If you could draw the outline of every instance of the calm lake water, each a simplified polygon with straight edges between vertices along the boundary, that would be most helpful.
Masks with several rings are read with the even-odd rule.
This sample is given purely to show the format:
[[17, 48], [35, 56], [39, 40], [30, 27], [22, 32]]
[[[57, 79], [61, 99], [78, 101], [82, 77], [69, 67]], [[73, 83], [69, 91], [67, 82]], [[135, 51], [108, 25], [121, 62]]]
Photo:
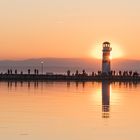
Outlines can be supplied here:
[[111, 83], [105, 82], [101, 83], [91, 82], [84, 83], [66, 82], [22, 82], [8, 82], [1, 82], [0, 85], [0, 140], [139, 140], [140, 138], [140, 84], [136, 83]]

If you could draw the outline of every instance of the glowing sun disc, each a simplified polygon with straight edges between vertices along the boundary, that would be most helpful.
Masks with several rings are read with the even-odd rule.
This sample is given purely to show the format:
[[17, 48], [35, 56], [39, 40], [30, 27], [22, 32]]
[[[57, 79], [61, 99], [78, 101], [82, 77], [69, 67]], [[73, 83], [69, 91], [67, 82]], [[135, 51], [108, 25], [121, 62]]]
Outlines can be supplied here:
[[[111, 43], [111, 47], [112, 49], [110, 59], [120, 58], [123, 57], [123, 52], [119, 46], [120, 45], [118, 45]], [[102, 59], [102, 44], [98, 45], [100, 44], [96, 45], [93, 45], [96, 47], [92, 47], [94, 48], [90, 51], [90, 56], [97, 59]]]

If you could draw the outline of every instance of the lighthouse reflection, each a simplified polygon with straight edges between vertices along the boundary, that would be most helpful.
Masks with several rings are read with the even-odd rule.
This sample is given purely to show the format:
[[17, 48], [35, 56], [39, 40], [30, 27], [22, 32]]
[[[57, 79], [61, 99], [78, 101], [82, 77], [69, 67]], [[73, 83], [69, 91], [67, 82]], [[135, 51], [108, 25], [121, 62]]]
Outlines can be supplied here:
[[109, 118], [110, 116], [109, 111], [110, 113], [110, 83], [107, 81], [103, 81], [102, 84], [102, 118]]

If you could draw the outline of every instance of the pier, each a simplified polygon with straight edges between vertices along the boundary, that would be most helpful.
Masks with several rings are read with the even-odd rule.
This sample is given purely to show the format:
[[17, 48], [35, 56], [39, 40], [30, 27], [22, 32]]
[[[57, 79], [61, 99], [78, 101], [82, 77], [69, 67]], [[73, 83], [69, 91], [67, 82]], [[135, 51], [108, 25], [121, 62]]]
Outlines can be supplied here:
[[77, 73], [77, 72], [74, 74], [70, 74], [69, 71], [65, 74], [29, 74], [31, 73], [27, 74], [20, 73], [22, 74], [15, 74], [0, 74], [0, 81], [102, 81], [106, 80], [111, 81], [140, 81], [140, 77], [138, 73], [136, 72], [131, 73], [123, 72], [123, 74], [120, 73], [120, 75], [117, 74], [113, 75], [113, 73], [108, 74], [110, 75], [105, 75], [99, 72], [96, 74], [97, 73], [92, 73], [91, 75], [84, 72], [81, 74]]

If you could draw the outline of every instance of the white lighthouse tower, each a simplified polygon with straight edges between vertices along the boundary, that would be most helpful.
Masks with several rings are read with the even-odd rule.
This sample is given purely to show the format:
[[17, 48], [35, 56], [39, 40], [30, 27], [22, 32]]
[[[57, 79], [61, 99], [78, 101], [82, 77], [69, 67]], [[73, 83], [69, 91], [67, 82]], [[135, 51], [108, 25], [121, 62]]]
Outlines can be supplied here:
[[102, 65], [102, 73], [108, 75], [111, 70], [110, 59], [110, 53], [112, 50], [111, 46], [110, 48], [110, 43], [108, 42], [104, 42], [103, 45], [103, 52]]

